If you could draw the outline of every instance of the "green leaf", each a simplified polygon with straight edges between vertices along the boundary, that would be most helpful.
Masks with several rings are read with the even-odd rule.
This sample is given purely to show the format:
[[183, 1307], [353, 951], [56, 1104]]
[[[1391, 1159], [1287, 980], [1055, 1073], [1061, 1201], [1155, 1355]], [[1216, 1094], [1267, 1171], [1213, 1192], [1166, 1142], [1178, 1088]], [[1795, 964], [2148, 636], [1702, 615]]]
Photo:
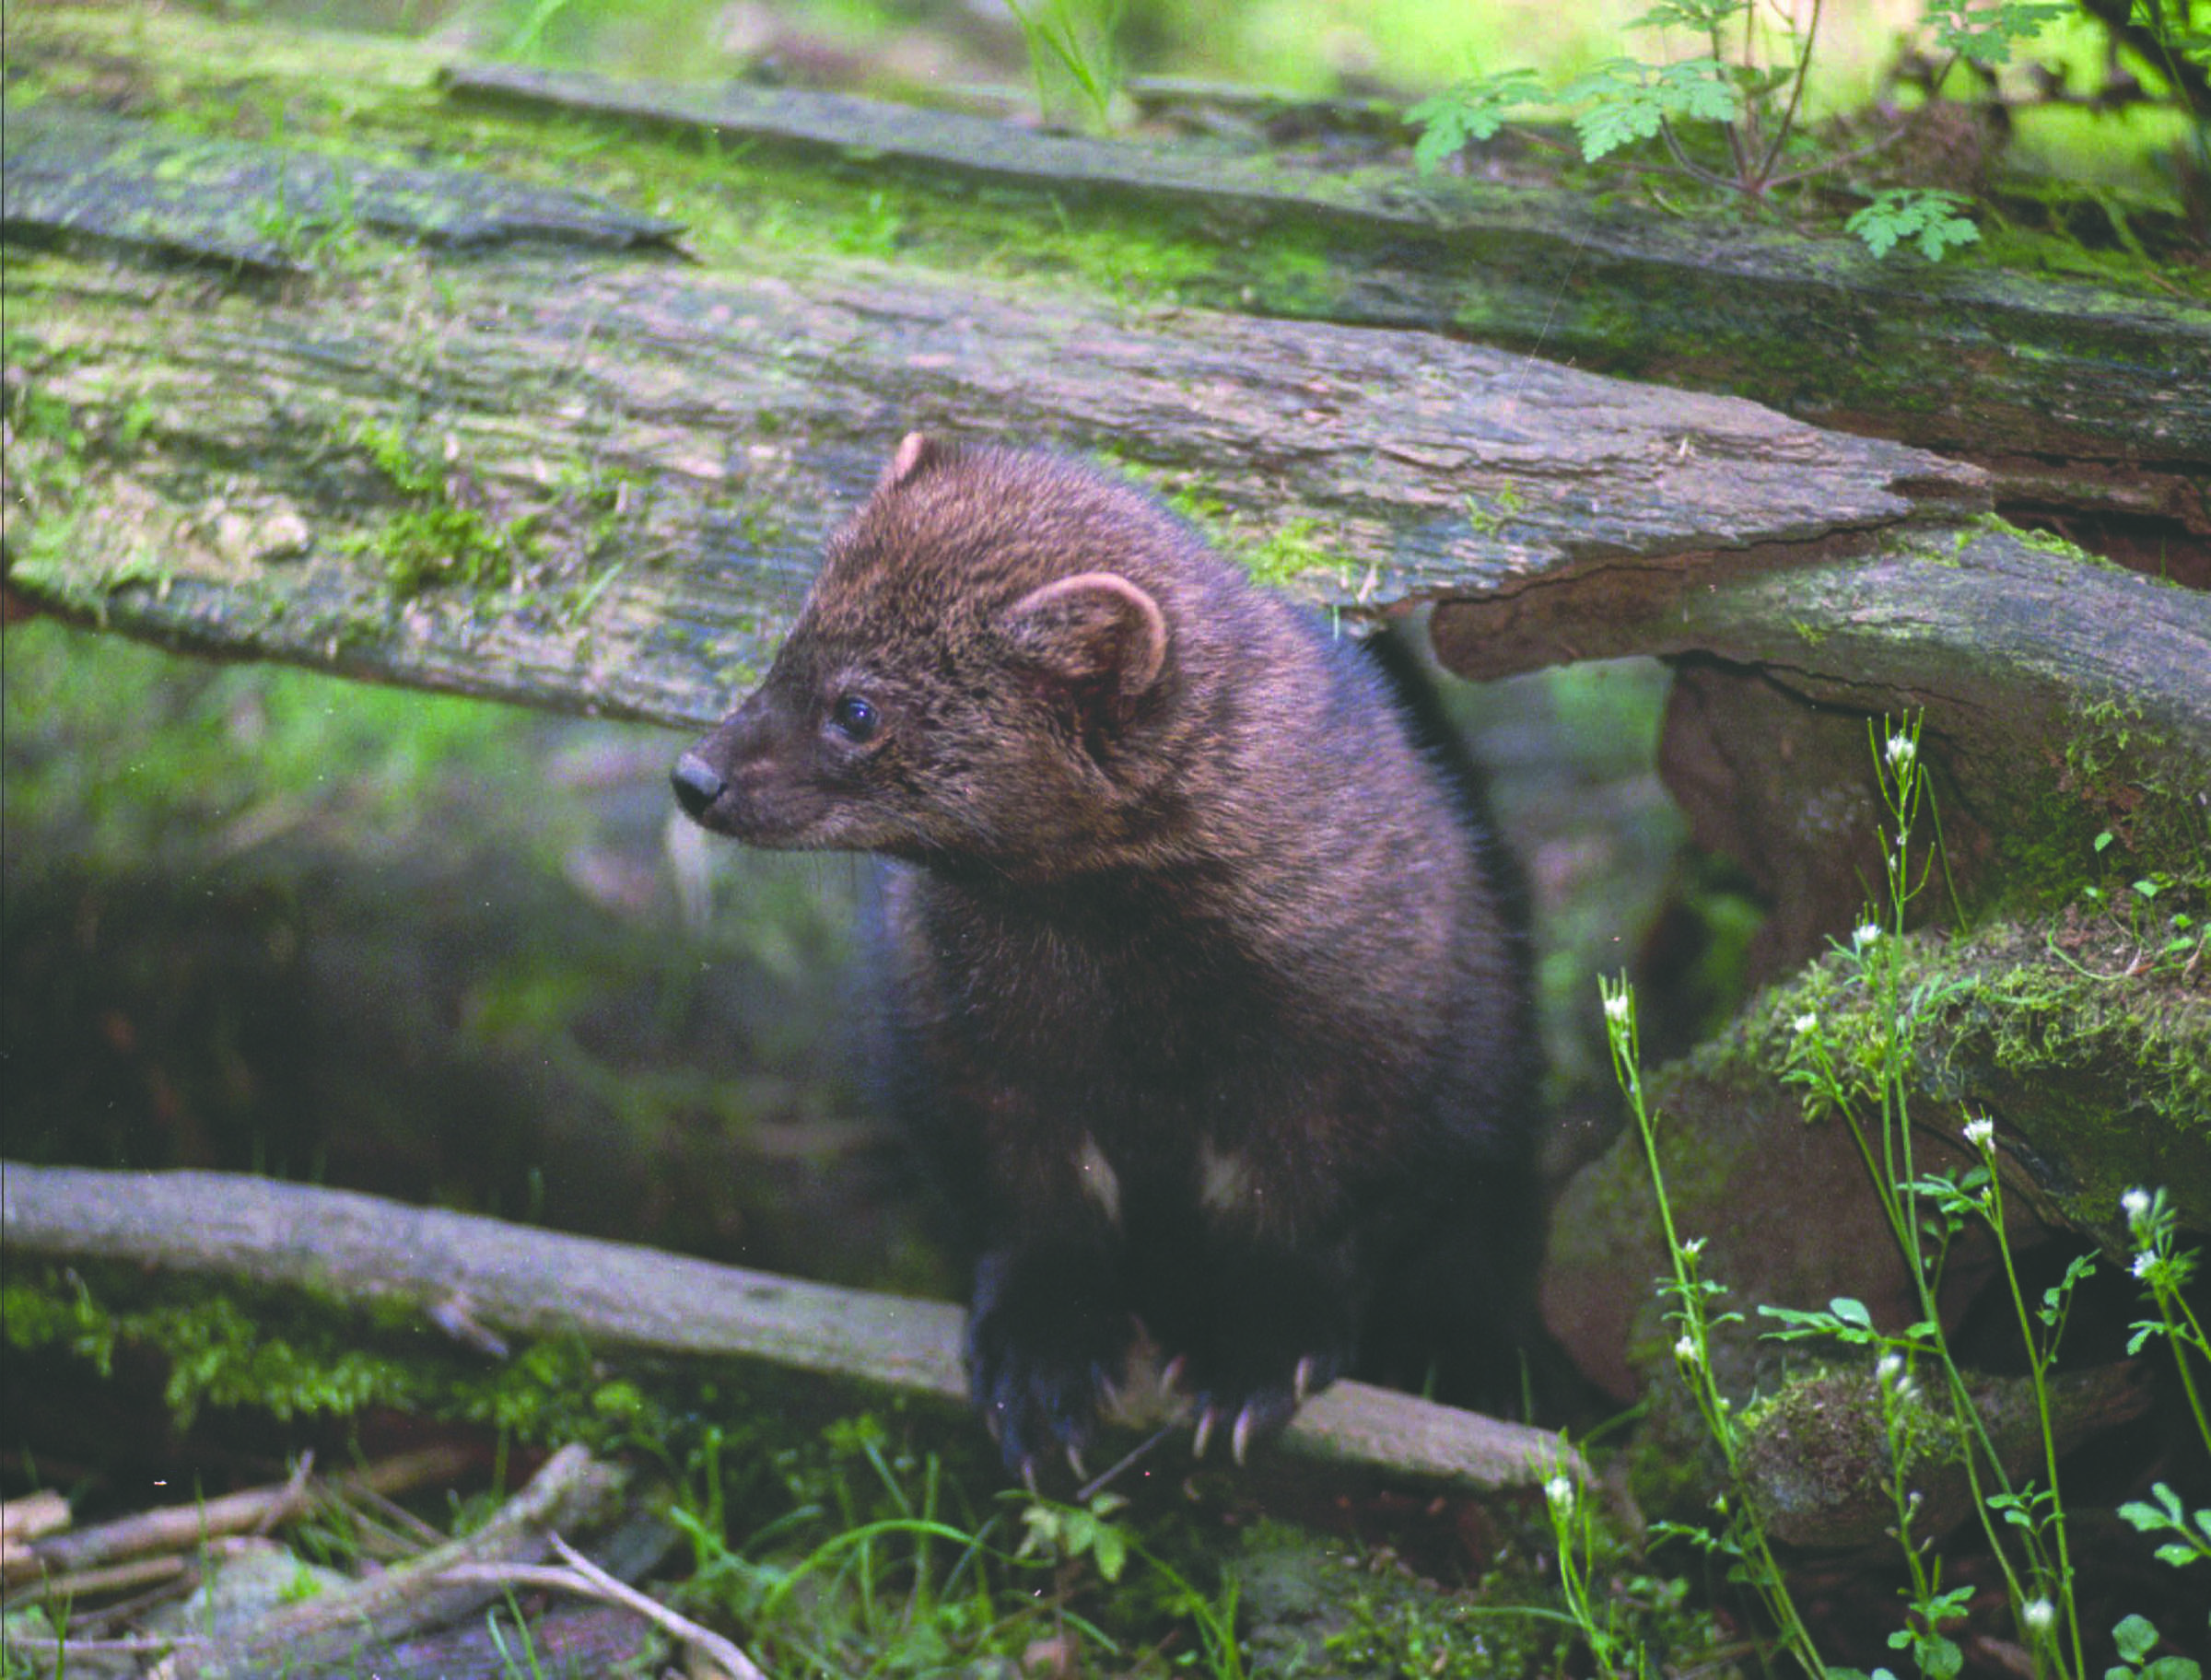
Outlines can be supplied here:
[[1852, 1298], [1833, 1298], [1829, 1304], [1830, 1311], [1839, 1319], [1869, 1330], [1873, 1327], [1869, 1310], [1860, 1301]]
[[1859, 237], [1875, 257], [1885, 256], [1901, 242], [1911, 241], [1929, 262], [1939, 261], [1948, 248], [1979, 241], [1979, 229], [1961, 213], [1967, 202], [1962, 194], [1943, 190], [1924, 189], [1887, 189], [1846, 221], [1846, 230]]
[[2129, 1664], [2140, 1664], [2158, 1641], [2158, 1635], [2153, 1624], [2139, 1615], [2129, 1615], [2113, 1628], [2112, 1634], [2114, 1644], [2121, 1658]]
[[2032, 39], [2053, 21], [2071, 15], [2074, 7], [2061, 0], [2008, 0], [1988, 8], [1944, 5], [1938, 0], [1925, 13], [1940, 52], [1956, 53], [1973, 63], [1993, 68], [2007, 63], [2016, 44]]
[[1620, 147], [1655, 136], [1664, 123], [1675, 120], [1732, 122], [1738, 112], [1738, 98], [1717, 60], [1705, 56], [1655, 67], [1632, 60], [1616, 59], [1601, 64], [1561, 91], [1562, 102], [1587, 103], [1589, 108], [1573, 118], [1586, 160], [1592, 161]]
[[1656, 29], [1679, 28], [1707, 33], [1749, 7], [1749, 0], [1658, 0], [1656, 5], [1626, 26], [1631, 29]]
[[1418, 172], [1426, 175], [1469, 143], [1489, 139], [1499, 130], [1509, 110], [1538, 101], [1543, 91], [1533, 71], [1518, 67], [1486, 76], [1467, 78], [1417, 104], [1407, 112], [1408, 120], [1423, 127], [1413, 149]]

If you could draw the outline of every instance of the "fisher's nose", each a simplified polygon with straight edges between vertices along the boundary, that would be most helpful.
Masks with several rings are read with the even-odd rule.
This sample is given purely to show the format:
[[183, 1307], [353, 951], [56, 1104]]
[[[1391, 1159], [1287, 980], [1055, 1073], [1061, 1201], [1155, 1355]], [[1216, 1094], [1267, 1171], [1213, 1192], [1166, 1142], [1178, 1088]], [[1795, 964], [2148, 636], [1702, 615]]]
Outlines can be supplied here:
[[677, 802], [686, 814], [695, 821], [703, 820], [704, 815], [724, 790], [726, 783], [697, 753], [686, 752], [677, 760], [671, 773], [671, 782]]

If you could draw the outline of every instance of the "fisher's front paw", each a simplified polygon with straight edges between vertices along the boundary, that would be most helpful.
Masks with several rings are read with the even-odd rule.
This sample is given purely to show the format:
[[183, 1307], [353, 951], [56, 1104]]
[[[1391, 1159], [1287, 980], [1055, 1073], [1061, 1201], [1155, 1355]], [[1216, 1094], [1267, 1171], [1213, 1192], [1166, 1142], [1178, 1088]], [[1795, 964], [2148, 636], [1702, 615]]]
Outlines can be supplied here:
[[1339, 1378], [1351, 1366], [1356, 1348], [1356, 1306], [1335, 1267], [1280, 1261], [1237, 1268], [1216, 1289], [1211, 1347], [1176, 1362], [1176, 1382], [1194, 1396], [1194, 1455], [1203, 1456], [1216, 1433], [1224, 1429], [1234, 1462], [1243, 1464], [1251, 1443], [1281, 1429], [1307, 1397]]
[[1136, 1327], [1114, 1287], [1110, 1259], [1094, 1254], [1042, 1254], [1018, 1248], [989, 1252], [977, 1266], [965, 1347], [973, 1402], [997, 1441], [1010, 1471], [1033, 1485], [1042, 1455], [1061, 1452], [1079, 1478], [1084, 1474], [1082, 1454], [1093, 1438], [1099, 1412], [1110, 1405], [1124, 1374]]

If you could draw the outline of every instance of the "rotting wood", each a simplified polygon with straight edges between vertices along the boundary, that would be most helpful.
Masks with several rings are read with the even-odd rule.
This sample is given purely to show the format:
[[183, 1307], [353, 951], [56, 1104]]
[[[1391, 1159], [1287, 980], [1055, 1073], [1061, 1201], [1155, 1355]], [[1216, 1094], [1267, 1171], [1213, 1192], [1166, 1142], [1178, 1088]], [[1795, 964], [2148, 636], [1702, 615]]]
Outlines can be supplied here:
[[[733, 1268], [626, 1244], [580, 1238], [357, 1195], [213, 1172], [135, 1173], [8, 1164], [0, 1178], [0, 1205], [12, 1253], [26, 1257], [109, 1260], [271, 1285], [310, 1286], [328, 1297], [410, 1300], [425, 1310], [458, 1301], [484, 1326], [521, 1336], [576, 1336], [596, 1348], [698, 1356], [740, 1356], [951, 1401], [965, 1398], [960, 1310], [948, 1303], [896, 1298]], [[1478, 1489], [1531, 1486], [1564, 1469], [1580, 1474], [1579, 1455], [1556, 1435], [1354, 1382], [1340, 1382], [1306, 1403], [1281, 1439], [1283, 1449], [1313, 1459], [1416, 1476]]]
[[[1840, 231], [1811, 237], [1738, 216], [1690, 220], [1572, 192], [1415, 174], [1402, 160], [1345, 171], [1328, 155], [1240, 155], [1217, 146], [1094, 142], [792, 88], [651, 86], [508, 66], [457, 65], [437, 43], [313, 32], [256, 16], [247, 22], [88, 6], [41, 6], [15, 21], [8, 54], [46, 86], [114, 100], [117, 87], [231, 117], [227, 133], [256, 134], [256, 111], [296, 105], [287, 127], [322, 143], [488, 157], [556, 145], [577, 178], [637, 182], [627, 160], [601, 165], [576, 134], [659, 134], [663, 154], [692, 160], [716, 136], [718, 169], [743, 178], [752, 154], [799, 157], [830, 193], [907, 181], [945, 212], [908, 216], [896, 239], [912, 265], [967, 265], [953, 228], [984, 198], [1011, 204], [1035, 225], [1177, 245], [1167, 286], [1208, 309], [1464, 333], [1613, 373], [1741, 393], [1804, 417], [1886, 434], [1996, 465], [2006, 493], [2051, 508], [2109, 508], [2203, 537], [2211, 531], [2211, 308], [2152, 272], [2130, 293], [2100, 269], [2082, 279], [2003, 272], [1971, 255], [1940, 263], [1875, 259]], [[336, 134], [315, 131], [334, 94], [344, 108]]]
[[[1593, 204], [1584, 194], [1417, 176], [1402, 163], [1339, 173], [1323, 159], [1235, 157], [1215, 147], [1087, 140], [831, 95], [731, 85], [658, 87], [509, 66], [454, 65], [428, 43], [319, 34], [277, 24], [56, 6], [18, 19], [9, 55], [49, 87], [111, 99], [118, 85], [154, 89], [198, 129], [254, 134], [260, 110], [318, 111], [343, 92], [346, 119], [333, 133], [295, 111], [287, 126], [328, 153], [351, 146], [436, 155], [462, 151], [538, 176], [548, 142], [577, 160], [576, 176], [634, 191], [692, 182], [701, 145], [722, 144], [716, 169], [741, 181], [753, 156], [796, 158], [836, 197], [895, 178], [943, 207], [906, 217], [896, 238], [907, 269], [966, 267], [974, 259], [952, 231], [988, 200], [992, 216], [1064, 228], [1103, 241], [1167, 238], [1176, 252], [1159, 286], [1210, 309], [1441, 331], [1550, 355], [1605, 372], [1742, 393], [1804, 417], [1972, 456], [1995, 471], [2000, 497], [2021, 509], [2138, 521], [2146, 540], [2205, 553], [2211, 531], [2211, 306], [2153, 274], [2131, 294], [2100, 271], [2084, 281], [1996, 270], [1970, 256], [1933, 267], [1908, 257], [1878, 262], [1839, 233], [1808, 239], [1771, 224], [1724, 216], [1702, 221]], [[599, 162], [576, 140], [587, 122], [637, 154], [658, 147], [683, 169]], [[1045, 259], [1039, 283], [1065, 282]]]

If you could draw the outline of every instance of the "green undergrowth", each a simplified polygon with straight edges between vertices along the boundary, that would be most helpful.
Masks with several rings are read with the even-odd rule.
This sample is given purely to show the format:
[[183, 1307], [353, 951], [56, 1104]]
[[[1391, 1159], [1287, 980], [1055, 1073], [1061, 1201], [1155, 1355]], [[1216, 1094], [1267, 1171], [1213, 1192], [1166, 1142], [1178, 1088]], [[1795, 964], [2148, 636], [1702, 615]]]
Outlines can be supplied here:
[[[2110, 1513], [2144, 1538], [2121, 1549], [2107, 1513], [2090, 1563], [2084, 1500], [2062, 1477], [2069, 1379], [2059, 1356], [2083, 1286], [2115, 1259], [2136, 1286], [2130, 1355], [2164, 1342], [2194, 1437], [2211, 1450], [2202, 1377], [2211, 1350], [2191, 1297], [2198, 1256], [2182, 1240], [2211, 1206], [2211, 1020], [2193, 964], [2168, 952], [2123, 991], [2084, 996], [2015, 928], [1994, 928], [1955, 942], [1909, 929], [1913, 900], [1936, 888], [1941, 858], [1917, 719], [1870, 732], [1881, 805], [1881, 881], [1849, 937], [1794, 982], [1750, 1007], [1729, 1039], [1645, 1081], [1635, 990], [1624, 976], [1600, 984], [1614, 1071], [1632, 1114], [1667, 1270], [1658, 1285], [1664, 1327], [1640, 1355], [1707, 1441], [1705, 1496], [1652, 1525], [1652, 1534], [1713, 1558], [1758, 1606], [1769, 1666], [1783, 1658], [1810, 1680], [1866, 1680], [1863, 1670], [1836, 1665], [1835, 1648], [1866, 1630], [1807, 1610], [1807, 1581], [1779, 1545], [1801, 1513], [1819, 1512], [1819, 1546], [1886, 1532], [1906, 1568], [1885, 1649], [1906, 1656], [1924, 1680], [1956, 1680], [1981, 1628], [2006, 1626], [2037, 1680], [2156, 1674], [2163, 1680], [2200, 1680], [2193, 1645], [2203, 1599], [2175, 1627], [2165, 1573], [2211, 1560], [2211, 1515], [2164, 1482]], [[1786, 1106], [1849, 1138], [1908, 1283], [1901, 1314], [1840, 1294], [1819, 1305], [1734, 1299], [1727, 1257], [1707, 1257], [1708, 1221], [1723, 1208], [1679, 1129], [1698, 1110], [1697, 1076], [1800, 1093]], [[1985, 1242], [1995, 1264], [1979, 1307], [2025, 1374], [1990, 1382], [1972, 1368], [1937, 1297], [1969, 1242]], [[1597, 1600], [1574, 1596], [1575, 1549], [1562, 1539], [1561, 1566], [1597, 1673], [1611, 1680], [1651, 1674], [1651, 1652], [1599, 1623]], [[2028, 1271], [2011, 1243], [2028, 1229], [2006, 1202], [2029, 1195], [2083, 1234], [2059, 1274]], [[1809, 1345], [1814, 1357], [1772, 1393], [1747, 1386], [1741, 1350], [1752, 1341]], [[2203, 1464], [2182, 1424], [2151, 1462], [2186, 1486]], [[2066, 1079], [2101, 1074], [2109, 1083], [2072, 1107]], [[2100, 1588], [2135, 1561], [2116, 1606]], [[1930, 1132], [1954, 1141], [1937, 1157]]]
[[[771, 1674], [905, 1675], [1024, 1662], [1055, 1644], [1068, 1671], [1119, 1674], [1468, 1676], [1556, 1674], [1575, 1634], [1545, 1569], [1546, 1526], [1540, 1496], [1494, 1495], [1442, 1577], [1416, 1570], [1378, 1538], [1349, 1543], [1256, 1516], [1263, 1474], [1176, 1465], [1172, 1442], [1117, 1487], [1077, 1503], [1009, 1488], [987, 1440], [963, 1407], [902, 1402], [839, 1417], [850, 1393], [738, 1364], [595, 1357], [579, 1343], [544, 1340], [497, 1359], [425, 1335], [413, 1304], [351, 1305], [307, 1292], [149, 1276], [133, 1266], [33, 1262], [12, 1266], [1, 1295], [8, 1354], [53, 1387], [80, 1381], [52, 1363], [73, 1360], [109, 1380], [123, 1354], [159, 1356], [167, 1409], [179, 1430], [226, 1409], [321, 1431], [385, 1409], [494, 1430], [504, 1447], [578, 1442], [659, 1471], [679, 1542], [680, 1581], [654, 1590], [689, 1616], [733, 1634]], [[1687, 1604], [1684, 1584], [1646, 1575], [1609, 1518], [1589, 1537], [1623, 1627], [1685, 1660], [1722, 1650], [1722, 1629]]]

